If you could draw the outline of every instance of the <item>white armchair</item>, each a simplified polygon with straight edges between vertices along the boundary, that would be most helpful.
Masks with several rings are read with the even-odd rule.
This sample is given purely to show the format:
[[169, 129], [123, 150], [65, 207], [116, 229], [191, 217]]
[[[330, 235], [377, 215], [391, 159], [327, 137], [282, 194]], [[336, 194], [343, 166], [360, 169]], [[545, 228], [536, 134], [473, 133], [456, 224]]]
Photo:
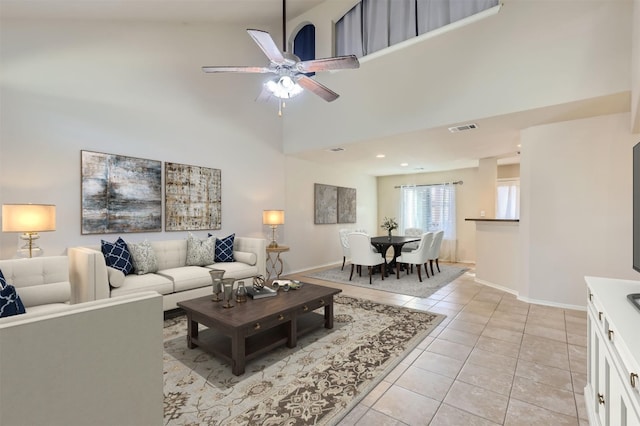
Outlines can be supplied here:
[[402, 253], [396, 260], [396, 275], [398, 280], [399, 278], [400, 264], [407, 264], [407, 275], [409, 271], [408, 265], [416, 265], [419, 281], [422, 282], [421, 269], [423, 265], [428, 279], [429, 275], [427, 265], [428, 255], [431, 248], [434, 237], [434, 233], [423, 233], [417, 249], [410, 252]]
[[[380, 253], [371, 251], [371, 238], [365, 233], [354, 232], [347, 235], [350, 248], [351, 258], [351, 272], [349, 280], [351, 281], [353, 274], [355, 265], [362, 266], [368, 266], [369, 274], [369, 282], [372, 283], [372, 274], [373, 266], [381, 265], [385, 263], [384, 257]], [[381, 272], [382, 280], [384, 280], [384, 267], [381, 267]]]

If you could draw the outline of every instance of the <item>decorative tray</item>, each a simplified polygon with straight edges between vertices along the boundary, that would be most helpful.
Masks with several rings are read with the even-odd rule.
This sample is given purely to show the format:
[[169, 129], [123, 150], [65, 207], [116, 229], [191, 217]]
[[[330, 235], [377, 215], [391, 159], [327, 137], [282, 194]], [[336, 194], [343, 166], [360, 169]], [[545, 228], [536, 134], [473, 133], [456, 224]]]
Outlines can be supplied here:
[[640, 311], [640, 293], [634, 293], [636, 294], [631, 294], [627, 295], [627, 297], [629, 300], [635, 307], [637, 309]]

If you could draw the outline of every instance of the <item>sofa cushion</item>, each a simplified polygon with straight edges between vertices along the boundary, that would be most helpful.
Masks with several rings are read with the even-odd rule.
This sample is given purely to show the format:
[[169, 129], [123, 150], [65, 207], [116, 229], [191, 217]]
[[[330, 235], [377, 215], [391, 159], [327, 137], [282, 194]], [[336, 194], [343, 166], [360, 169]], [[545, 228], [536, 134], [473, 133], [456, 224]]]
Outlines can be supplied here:
[[28, 308], [36, 306], [57, 303], [65, 303], [69, 301], [71, 297], [71, 284], [67, 281], [62, 282], [51, 283], [29, 286], [21, 286], [18, 290], [23, 303]]
[[197, 266], [188, 266], [186, 267], [176, 268], [158, 271], [158, 274], [165, 276], [171, 279], [174, 284], [174, 291], [177, 292], [212, 285], [211, 275], [209, 273], [210, 269]]
[[169, 279], [156, 273], [150, 273], [143, 275], [137, 275], [133, 274], [126, 276], [124, 282], [120, 287], [111, 289], [111, 297], [142, 292], [145, 291], [155, 291], [161, 294], [169, 294], [173, 292], [173, 282]]
[[128, 246], [131, 254], [133, 267], [133, 272], [139, 275], [158, 271], [158, 263], [156, 255], [150, 243], [146, 240], [141, 243], [129, 243]]
[[151, 245], [158, 260], [158, 270], [160, 270], [180, 267], [186, 265], [187, 241], [186, 239], [181, 239], [177, 240], [151, 241]]
[[[234, 262], [233, 247], [234, 243], [235, 233], [221, 239], [216, 239], [215, 246], [215, 262]], [[206, 264], [210, 264], [210, 262]]]
[[14, 286], [7, 283], [0, 269], [0, 317], [5, 317], [22, 314], [26, 312], [25, 308]]
[[131, 260], [131, 256], [127, 244], [120, 237], [113, 243], [101, 240], [101, 249], [106, 261], [106, 265], [122, 271], [126, 275], [132, 271], [133, 267]]
[[210, 264], [214, 262], [214, 248], [216, 241], [214, 237], [209, 237], [203, 240], [200, 240], [189, 232], [187, 240], [187, 247], [186, 266], [202, 266]]
[[234, 278], [238, 279], [245, 278], [249, 278], [255, 276], [259, 274], [259, 270], [257, 265], [252, 266], [244, 263], [238, 262], [221, 262], [206, 266], [209, 268], [225, 270], [224, 278]]

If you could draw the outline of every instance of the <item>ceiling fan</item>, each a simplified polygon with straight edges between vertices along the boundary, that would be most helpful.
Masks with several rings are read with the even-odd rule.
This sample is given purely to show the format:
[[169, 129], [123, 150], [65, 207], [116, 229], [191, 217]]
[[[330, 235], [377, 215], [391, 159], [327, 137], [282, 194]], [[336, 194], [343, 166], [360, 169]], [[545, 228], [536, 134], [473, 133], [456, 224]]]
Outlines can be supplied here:
[[249, 34], [262, 50], [269, 60], [269, 66], [203, 66], [202, 70], [206, 73], [233, 72], [238, 73], [268, 73], [275, 74], [275, 77], [270, 79], [265, 82], [257, 101], [266, 101], [273, 97], [280, 99], [280, 108], [284, 107], [283, 100], [291, 98], [299, 94], [305, 89], [313, 93], [328, 102], [336, 100], [340, 95], [305, 74], [317, 72], [359, 68], [359, 61], [355, 55], [350, 55], [302, 61], [299, 57], [286, 51], [286, 29], [285, 25], [286, 17], [286, 7], [285, 0], [283, 0], [283, 51], [280, 50], [269, 33], [265, 31], [254, 29], [246, 29]]

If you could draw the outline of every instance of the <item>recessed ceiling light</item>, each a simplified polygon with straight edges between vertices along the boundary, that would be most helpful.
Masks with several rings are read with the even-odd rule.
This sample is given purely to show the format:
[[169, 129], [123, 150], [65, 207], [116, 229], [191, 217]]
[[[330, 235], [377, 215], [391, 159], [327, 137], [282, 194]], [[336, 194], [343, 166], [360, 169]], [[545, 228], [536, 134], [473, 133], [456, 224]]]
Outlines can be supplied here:
[[378, 154], [377, 153], [376, 158], [385, 158], [385, 154]]
[[401, 167], [405, 167], [408, 166], [408, 163], [401, 163], [400, 165]]

